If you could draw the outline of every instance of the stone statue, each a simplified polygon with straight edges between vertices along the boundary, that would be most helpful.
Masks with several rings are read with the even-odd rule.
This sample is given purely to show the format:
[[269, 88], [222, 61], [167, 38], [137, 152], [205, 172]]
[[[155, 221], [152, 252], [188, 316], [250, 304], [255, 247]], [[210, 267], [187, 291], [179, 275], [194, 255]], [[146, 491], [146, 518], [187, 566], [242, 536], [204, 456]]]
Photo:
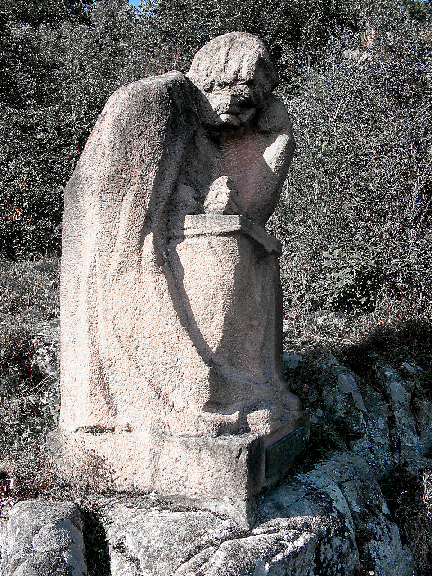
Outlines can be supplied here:
[[61, 409], [59, 430], [51, 436], [51, 445], [65, 471], [82, 477], [87, 466], [97, 461], [100, 483], [120, 489], [155, 490], [163, 494], [184, 496], [195, 502], [247, 502], [260, 488], [277, 480], [286, 467], [289, 457], [274, 458], [286, 446], [279, 443], [290, 434], [292, 455], [301, 448], [304, 421], [299, 400], [288, 391], [282, 376], [282, 308], [278, 261], [281, 245], [262, 228], [276, 206], [295, 146], [290, 122], [283, 103], [271, 94], [278, 79], [264, 44], [252, 35], [234, 32], [214, 39], [197, 52], [188, 75], [175, 72], [142, 80], [116, 91], [109, 99], [92, 132], [65, 193], [61, 282]]

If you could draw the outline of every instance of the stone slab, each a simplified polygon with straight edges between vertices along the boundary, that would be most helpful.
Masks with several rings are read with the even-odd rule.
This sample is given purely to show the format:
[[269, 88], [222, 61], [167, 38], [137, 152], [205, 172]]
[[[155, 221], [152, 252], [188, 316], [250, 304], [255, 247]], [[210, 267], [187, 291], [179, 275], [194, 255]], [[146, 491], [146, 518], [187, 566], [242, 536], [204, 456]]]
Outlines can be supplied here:
[[155, 495], [139, 497], [116, 496], [97, 502], [102, 513], [110, 551], [112, 576], [252, 576], [354, 576], [360, 573], [384, 576], [412, 576], [414, 572], [413, 556], [409, 550], [401, 541], [399, 532], [392, 519], [373, 472], [361, 458], [349, 453], [336, 453], [328, 460], [316, 465], [309, 471], [288, 479], [262, 496], [256, 523], [249, 529], [240, 527], [230, 519], [205, 511], [195, 510], [162, 501]]
[[[297, 420], [293, 419], [295, 429], [295, 442], [289, 442], [291, 430], [283, 429], [265, 436], [254, 433], [214, 437], [208, 436], [180, 436], [120, 431], [108, 431], [103, 433], [79, 430], [73, 433], [56, 430], [49, 435], [48, 442], [55, 464], [63, 476], [77, 483], [88, 485], [94, 483], [94, 488], [102, 490], [132, 491], [138, 493], [155, 492], [182, 502], [221, 513], [228, 514], [241, 524], [252, 522], [255, 514], [255, 498], [263, 488], [276, 484], [291, 466], [294, 458], [302, 449], [308, 429], [299, 427], [298, 423], [303, 422], [300, 414]], [[271, 452], [272, 465], [266, 464], [267, 449], [282, 439], [282, 443], [278, 449], [279, 463], [274, 463], [275, 454]], [[284, 447], [289, 453], [284, 456]]]
[[202, 214], [198, 215], [186, 215], [182, 234], [185, 236], [227, 234], [240, 232], [252, 238], [262, 246], [269, 253], [275, 252], [278, 256], [282, 254], [282, 246], [281, 242], [271, 235], [267, 233], [263, 227], [256, 224], [244, 216], [238, 215], [208, 214]]

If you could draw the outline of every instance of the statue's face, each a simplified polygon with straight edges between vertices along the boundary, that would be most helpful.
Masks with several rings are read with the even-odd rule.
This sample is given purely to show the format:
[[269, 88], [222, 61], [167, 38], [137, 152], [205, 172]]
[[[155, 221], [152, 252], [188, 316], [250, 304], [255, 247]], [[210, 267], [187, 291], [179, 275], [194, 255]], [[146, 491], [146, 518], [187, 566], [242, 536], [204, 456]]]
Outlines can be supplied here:
[[204, 124], [213, 128], [227, 127], [238, 128], [249, 123], [257, 111], [263, 108], [277, 82], [277, 74], [272, 64], [266, 47], [259, 39], [252, 35], [245, 33], [233, 32], [215, 38], [206, 44], [198, 51], [193, 60], [187, 76], [195, 85], [201, 93], [199, 97], [202, 117]]
[[227, 124], [236, 127], [244, 124], [252, 118], [256, 111], [256, 106], [254, 106], [252, 99], [252, 93], [251, 89], [248, 85], [241, 83], [237, 83], [231, 86], [218, 85], [214, 86], [212, 90], [206, 93], [207, 98], [212, 108], [223, 124]]
[[240, 127], [248, 123], [254, 116], [259, 108], [262, 108], [272, 90], [272, 86], [265, 75], [264, 71], [257, 67], [252, 81], [247, 81], [240, 79], [235, 82], [229, 82], [222, 78], [211, 86], [204, 85], [202, 89], [213, 110], [217, 115], [222, 125], [230, 126], [235, 128]]

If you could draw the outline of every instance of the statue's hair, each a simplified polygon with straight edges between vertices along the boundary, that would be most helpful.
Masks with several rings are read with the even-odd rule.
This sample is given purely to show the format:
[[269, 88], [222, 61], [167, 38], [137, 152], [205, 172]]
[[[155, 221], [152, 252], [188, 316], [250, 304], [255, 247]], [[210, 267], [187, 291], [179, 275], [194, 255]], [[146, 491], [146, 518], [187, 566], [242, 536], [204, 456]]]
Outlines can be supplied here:
[[278, 83], [277, 73], [271, 61], [267, 49], [262, 41], [257, 37], [247, 33], [233, 32], [215, 38], [206, 44], [196, 53], [187, 76], [197, 86], [201, 89], [208, 91], [212, 90], [215, 85], [231, 85], [237, 82], [248, 83], [254, 80], [257, 69], [264, 71], [268, 86], [269, 94]]

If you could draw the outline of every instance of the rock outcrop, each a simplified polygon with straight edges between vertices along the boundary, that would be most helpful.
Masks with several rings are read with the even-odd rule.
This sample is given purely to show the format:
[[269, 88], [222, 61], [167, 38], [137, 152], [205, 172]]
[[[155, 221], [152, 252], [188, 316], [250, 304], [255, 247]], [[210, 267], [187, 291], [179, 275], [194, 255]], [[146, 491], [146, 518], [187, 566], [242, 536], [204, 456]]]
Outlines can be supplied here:
[[83, 526], [79, 508], [76, 504], [68, 502], [63, 503], [39, 500], [20, 501], [10, 510], [8, 521], [0, 525], [0, 575], [9, 576], [87, 576], [87, 570], [82, 530]]
[[[406, 544], [407, 531], [396, 524], [401, 519], [389, 511], [388, 484], [400, 482], [400, 469], [420, 482], [419, 501], [426, 511], [432, 507], [431, 487], [432, 461], [429, 457], [432, 444], [431, 404], [420, 367], [411, 359], [397, 364], [375, 355], [368, 359], [371, 368], [369, 380], [362, 379], [331, 354], [316, 359], [314, 378], [301, 398], [310, 412], [313, 445], [292, 475], [260, 497], [255, 524], [249, 528], [222, 514], [193, 508], [152, 494], [134, 496], [122, 495], [111, 497], [101, 494], [96, 496], [95, 514], [107, 548], [96, 563], [100, 574], [115, 576], [255, 576], [259, 575], [336, 576], [414, 576], [419, 559], [416, 543], [408, 540], [415, 553]], [[94, 572], [96, 549], [91, 550], [91, 539], [83, 531], [78, 506], [73, 503], [43, 501], [39, 499], [15, 503], [8, 511], [4, 505], [0, 517], [0, 576], [50, 576], [54, 574], [96, 576]], [[294, 391], [301, 392], [297, 384], [305, 361], [301, 354], [284, 354], [285, 366]], [[418, 526], [418, 540], [427, 546], [431, 526], [426, 514]], [[331, 452], [319, 442], [323, 431], [333, 434], [339, 446]], [[87, 550], [93, 557], [86, 568], [84, 541], [87, 537]], [[402, 493], [406, 487], [394, 485], [391, 490]]]
[[[361, 457], [344, 453], [335, 453], [331, 458], [305, 473], [301, 473], [262, 496], [257, 523], [252, 529], [242, 528], [231, 519], [208, 511], [188, 508], [153, 496], [101, 498], [98, 504], [99, 520], [104, 528], [109, 549], [109, 568], [111, 576], [254, 576], [260, 575], [279, 576], [355, 576], [361, 568], [378, 576], [413, 576], [414, 562], [411, 551], [401, 543], [399, 531], [391, 516], [373, 472]], [[83, 553], [83, 541], [75, 505], [50, 502], [28, 501], [16, 504], [12, 509], [1, 539], [3, 576], [48, 576], [55, 574], [87, 575]]]

